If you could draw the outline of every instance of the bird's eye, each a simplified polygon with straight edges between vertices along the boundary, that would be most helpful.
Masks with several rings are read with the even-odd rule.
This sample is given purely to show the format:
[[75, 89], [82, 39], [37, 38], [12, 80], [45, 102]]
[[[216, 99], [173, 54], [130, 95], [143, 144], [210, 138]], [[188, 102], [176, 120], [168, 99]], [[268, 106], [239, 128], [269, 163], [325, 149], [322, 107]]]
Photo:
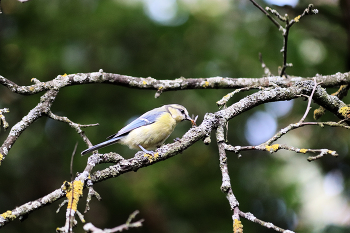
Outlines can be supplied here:
[[185, 111], [182, 109], [180, 110], [181, 114], [185, 114]]

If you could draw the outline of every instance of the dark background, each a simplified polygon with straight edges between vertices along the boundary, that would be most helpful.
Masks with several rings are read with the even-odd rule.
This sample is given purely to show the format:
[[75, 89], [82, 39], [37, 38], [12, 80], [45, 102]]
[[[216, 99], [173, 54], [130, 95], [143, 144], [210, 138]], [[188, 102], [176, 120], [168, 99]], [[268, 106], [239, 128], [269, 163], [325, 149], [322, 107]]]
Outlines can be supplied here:
[[[13, 0], [1, 0], [3, 13], [0, 17], [0, 75], [21, 85], [30, 85], [33, 77], [45, 82], [64, 74], [104, 71], [138, 77], [151, 77], [159, 79], [214, 77], [262, 77], [263, 73], [258, 57], [260, 51], [265, 62], [275, 75], [282, 62], [282, 34], [249, 0], [234, 1], [222, 0], [165, 1], [109, 0], [100, 1], [86, 0], [32, 0], [23, 4]], [[339, 152], [339, 158], [327, 157], [309, 164], [306, 155], [281, 151], [272, 155], [266, 152], [243, 153], [239, 160], [235, 154], [229, 154], [229, 169], [234, 193], [240, 203], [240, 209], [283, 228], [299, 232], [348, 232], [350, 223], [350, 200], [349, 133], [345, 129], [304, 127], [283, 137], [279, 142], [301, 148], [327, 148]], [[111, 228], [124, 223], [130, 213], [137, 209], [141, 212], [137, 218], [145, 218], [144, 226], [129, 232], [232, 232], [231, 210], [224, 194], [220, 191], [221, 179], [216, 142], [212, 134], [213, 142], [208, 147], [199, 141], [183, 153], [163, 162], [95, 185], [95, 190], [103, 197], [102, 202], [92, 199], [90, 212], [85, 215], [86, 220], [101, 228]], [[41, 197], [60, 187], [65, 180], [70, 180], [69, 164], [74, 146], [78, 141], [78, 152], [74, 159], [74, 173], [83, 171], [88, 157], [78, 155], [86, 146], [76, 132], [66, 124], [43, 117], [30, 126], [16, 142], [0, 168], [0, 213]], [[163, 104], [176, 103], [184, 105], [191, 114], [199, 115], [198, 124], [202, 121], [204, 113], [218, 111], [215, 102], [233, 90], [193, 90], [166, 92], [155, 100], [154, 91], [133, 89], [105, 84], [93, 84], [67, 87], [61, 90], [51, 109], [54, 113], [81, 124], [99, 123], [101, 126], [85, 129], [86, 134], [93, 143], [100, 142], [123, 127], [128, 120]], [[273, 7], [292, 18], [302, 13], [309, 3], [314, 3], [320, 14], [305, 17], [292, 27], [289, 38], [288, 59], [294, 66], [287, 69], [287, 74], [305, 77], [349, 71], [348, 29], [349, 25], [346, 1], [301, 1], [294, 7]], [[308, 104], [301, 99], [277, 104], [260, 106], [231, 120], [228, 138], [231, 145], [245, 145], [261, 143], [276, 131], [300, 120]], [[7, 232], [52, 232], [65, 223], [65, 208], [55, 214], [61, 200], [30, 214], [24, 222], [14, 221], [0, 230]], [[5, 115], [11, 127], [36, 106], [42, 93], [30, 96], [20, 96], [0, 86], [0, 108], [9, 108], [10, 112]], [[125, 146], [113, 145], [99, 152], [115, 151], [128, 158], [135, 154]], [[243, 219], [244, 232], [274, 232]], [[179, 124], [167, 142], [181, 136], [191, 127], [189, 122]], [[228, 104], [238, 100], [250, 93], [238, 93]], [[81, 212], [85, 209], [85, 194], [78, 205]], [[0, 142], [4, 141], [10, 130], [0, 132]], [[328, 113], [321, 120], [338, 120]], [[314, 105], [306, 120], [312, 121], [312, 111], [318, 107]], [[83, 232], [80, 221], [75, 232]], [[256, 0], [265, 8], [265, 1]], [[102, 169], [108, 165], [100, 165], [95, 169]], [[165, 9], [160, 7], [166, 4], [171, 7]]]

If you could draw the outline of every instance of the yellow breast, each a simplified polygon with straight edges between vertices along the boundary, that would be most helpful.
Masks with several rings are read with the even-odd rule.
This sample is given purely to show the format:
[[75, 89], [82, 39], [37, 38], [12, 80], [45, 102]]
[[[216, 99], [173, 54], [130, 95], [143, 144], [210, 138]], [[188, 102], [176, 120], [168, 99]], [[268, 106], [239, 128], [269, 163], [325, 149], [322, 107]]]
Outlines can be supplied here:
[[120, 143], [128, 146], [132, 149], [139, 149], [138, 145], [140, 145], [147, 150], [154, 150], [158, 147], [163, 144], [163, 143], [170, 135], [173, 131], [176, 125], [176, 121], [173, 119], [169, 113], [165, 113], [159, 117], [156, 122], [149, 125], [140, 127], [131, 131], [128, 135], [120, 140]]

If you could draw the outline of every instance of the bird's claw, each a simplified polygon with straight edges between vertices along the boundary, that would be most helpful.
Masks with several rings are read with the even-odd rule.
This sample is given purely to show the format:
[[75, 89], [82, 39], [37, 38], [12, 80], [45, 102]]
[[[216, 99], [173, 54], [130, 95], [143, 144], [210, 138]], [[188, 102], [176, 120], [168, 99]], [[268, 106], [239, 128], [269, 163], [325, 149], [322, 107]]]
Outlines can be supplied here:
[[151, 163], [157, 160], [159, 156], [159, 155], [158, 151], [157, 153], [154, 153], [152, 150], [152, 153], [146, 153], [145, 152], [144, 157], [148, 158], [149, 162]]

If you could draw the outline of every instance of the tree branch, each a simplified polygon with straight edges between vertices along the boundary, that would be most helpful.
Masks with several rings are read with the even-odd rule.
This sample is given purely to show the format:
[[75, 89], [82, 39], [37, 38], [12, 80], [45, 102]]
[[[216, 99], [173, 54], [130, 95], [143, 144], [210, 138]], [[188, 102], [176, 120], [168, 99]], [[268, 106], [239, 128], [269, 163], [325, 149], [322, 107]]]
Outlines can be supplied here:
[[[79, 181], [84, 184], [84, 188], [90, 187], [95, 183], [114, 177], [116, 177], [126, 172], [135, 171], [139, 169], [170, 158], [180, 153], [196, 142], [200, 140], [208, 137], [213, 130], [218, 128], [220, 133], [223, 124], [238, 115], [261, 104], [274, 101], [290, 100], [305, 95], [310, 96], [314, 90], [314, 93], [312, 97], [315, 102], [323, 106], [341, 119], [345, 119], [347, 115], [343, 111], [346, 104], [337, 97], [330, 95], [319, 85], [315, 88], [314, 81], [311, 80], [299, 81], [286, 87], [281, 87], [277, 85], [273, 85], [273, 87], [263, 89], [244, 98], [222, 110], [212, 113], [206, 114], [203, 121], [199, 126], [191, 128], [180, 140], [170, 144], [164, 145], [156, 150], [156, 156], [150, 160], [143, 152], [138, 152], [132, 159], [124, 159], [120, 156], [114, 153], [102, 154], [94, 154], [90, 156], [86, 167], [83, 172], [76, 177], [74, 181]], [[59, 88], [48, 90], [41, 98], [41, 102], [24, 117], [20, 122], [13, 126], [8, 137], [0, 148], [3, 154], [7, 150], [6, 156], [9, 150], [18, 137], [30, 124], [43, 115], [47, 115], [57, 120], [62, 121], [73, 126], [71, 121], [67, 118], [63, 117], [59, 117], [51, 113], [50, 109]], [[27, 203], [10, 211], [7, 211], [0, 216], [0, 228], [15, 219], [23, 217], [31, 212], [65, 196], [67, 191], [58, 189], [50, 194], [33, 202]], [[108, 168], [91, 173], [93, 169], [97, 164], [111, 162], [116, 163]], [[219, 140], [221, 163], [226, 159], [222, 152], [223, 141]], [[327, 76], [317, 76], [315, 80], [326, 80]], [[339, 77], [348, 78], [348, 74], [335, 74]], [[237, 216], [236, 208], [234, 208], [233, 216]], [[78, 128], [74, 127], [79, 134]], [[256, 79], [260, 82], [263, 79]]]
[[233, 226], [234, 224], [235, 226], [235, 220], [239, 220], [239, 208], [238, 210], [239, 203], [233, 193], [231, 185], [229, 173], [227, 163], [227, 158], [224, 144], [225, 140], [224, 135], [224, 126], [227, 122], [221, 121], [221, 123], [217, 130], [216, 136], [218, 145], [219, 153], [220, 164], [220, 168], [222, 176], [222, 184], [220, 188], [222, 192], [226, 194], [226, 197], [229, 202], [232, 213]]
[[[302, 81], [313, 80], [315, 77], [298, 77], [290, 76], [288, 80], [279, 76], [275, 76], [260, 78], [238, 78], [220, 77], [198, 78], [186, 78], [182, 77], [174, 80], [158, 80], [150, 77], [146, 78], [142, 78], [110, 73], [105, 73], [102, 71], [97, 72], [72, 74], [59, 76], [52, 80], [45, 82], [38, 82], [29, 86], [20, 86], [0, 75], [0, 83], [16, 94], [30, 95], [45, 91], [52, 89], [58, 90], [62, 88], [75, 85], [101, 83], [123, 86], [131, 88], [157, 90], [156, 97], [166, 91], [170, 91], [194, 89], [226, 89], [252, 87], [260, 86], [261, 87], [274, 87], [272, 86], [288, 87], [294, 85], [298, 82]], [[350, 84], [350, 72], [338, 73], [331, 75], [316, 75], [316, 82], [321, 83], [321, 87], [334, 87], [346, 84]]]
[[27, 115], [23, 117], [21, 121], [20, 121], [12, 127], [8, 136], [0, 148], [0, 164], [2, 160], [3, 161], [8, 154], [13, 145], [24, 130], [28, 128], [33, 122], [49, 112], [52, 104], [56, 97], [58, 93], [58, 90], [53, 90], [53, 89], [48, 91], [42, 96], [41, 96], [39, 104], [30, 111]]

